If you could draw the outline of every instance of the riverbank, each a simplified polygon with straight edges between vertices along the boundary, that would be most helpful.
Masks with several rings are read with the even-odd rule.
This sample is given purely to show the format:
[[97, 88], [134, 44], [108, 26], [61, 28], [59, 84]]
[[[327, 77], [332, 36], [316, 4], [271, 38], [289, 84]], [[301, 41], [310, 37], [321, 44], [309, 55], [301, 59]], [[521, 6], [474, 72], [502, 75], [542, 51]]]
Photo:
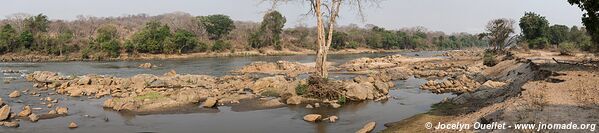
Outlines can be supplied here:
[[[313, 50], [304, 49], [296, 50], [295, 51], [286, 49], [284, 50], [278, 50], [266, 49], [264, 50], [236, 51], [218, 52], [191, 53], [181, 54], [149, 54], [139, 53], [131, 55], [127, 54], [122, 54], [117, 58], [110, 58], [103, 56], [95, 57], [91, 57], [88, 59], [81, 58], [84, 57], [79, 53], [72, 54], [63, 56], [57, 56], [33, 53], [29, 54], [17, 53], [9, 53], [0, 55], [0, 62], [54, 62], [77, 61], [129, 61], [152, 60], [164, 60], [171, 59], [175, 60], [186, 59], [202, 58], [219, 57], [237, 57], [260, 56], [273, 56], [296, 55], [314, 55], [316, 52]], [[359, 48], [357, 49], [353, 49], [333, 50], [328, 54], [352, 54], [375, 53], [381, 53], [402, 52], [407, 50], [391, 50], [377, 49]]]
[[[431, 111], [400, 121], [386, 124], [387, 128], [382, 132], [455, 132], [461, 129], [443, 129], [435, 128], [439, 125], [447, 125], [459, 123], [472, 125], [476, 123], [490, 124], [494, 122], [505, 123], [507, 129], [475, 129], [471, 126], [467, 129], [462, 130], [478, 132], [490, 132], [494, 131], [505, 132], [533, 131], [552, 132], [556, 131], [571, 132], [585, 132], [594, 130], [588, 126], [584, 129], [572, 130], [536, 129], [521, 130], [515, 128], [515, 124], [538, 124], [542, 123], [555, 124], [592, 124], [598, 122], [599, 118], [595, 117], [599, 109], [598, 91], [599, 69], [592, 66], [565, 64], [558, 64], [553, 60], [573, 62], [585, 62], [589, 60], [599, 60], [591, 54], [578, 54], [574, 56], [562, 56], [558, 52], [540, 51], [533, 50], [531, 51], [512, 51], [514, 59], [502, 61], [495, 66], [483, 70], [480, 74], [481, 78], [499, 82], [494, 85], [485, 83], [487, 88], [461, 94], [456, 97], [449, 99], [435, 105]], [[432, 127], [428, 128], [426, 123], [431, 123]]]

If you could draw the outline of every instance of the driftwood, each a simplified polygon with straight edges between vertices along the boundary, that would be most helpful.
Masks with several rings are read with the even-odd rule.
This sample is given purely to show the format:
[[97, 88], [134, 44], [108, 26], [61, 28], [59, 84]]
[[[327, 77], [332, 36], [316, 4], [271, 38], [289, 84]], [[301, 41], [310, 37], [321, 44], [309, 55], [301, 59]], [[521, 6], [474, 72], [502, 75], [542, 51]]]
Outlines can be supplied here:
[[597, 61], [589, 60], [580, 62], [564, 61], [558, 61], [557, 59], [553, 58], [552, 58], [556, 63], [560, 64], [575, 65], [579, 66], [594, 67], [598, 67], [599, 69], [599, 61]]

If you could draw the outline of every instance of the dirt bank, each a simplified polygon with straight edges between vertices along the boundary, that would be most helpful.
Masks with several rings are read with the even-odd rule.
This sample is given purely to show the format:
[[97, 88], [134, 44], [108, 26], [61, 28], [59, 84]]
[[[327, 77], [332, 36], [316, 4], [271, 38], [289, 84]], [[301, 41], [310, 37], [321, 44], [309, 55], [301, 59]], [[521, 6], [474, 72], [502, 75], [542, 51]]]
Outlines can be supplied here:
[[[599, 119], [596, 115], [599, 110], [599, 100], [597, 100], [599, 84], [595, 81], [599, 81], [599, 68], [576, 65], [558, 64], [552, 59], [575, 61], [582, 61], [588, 58], [596, 58], [591, 55], [561, 56], [557, 53], [544, 51], [514, 51], [515, 59], [501, 62], [495, 66], [485, 69], [476, 75], [476, 80], [492, 80], [473, 92], [464, 93], [456, 97], [442, 102], [434, 106], [432, 110], [425, 114], [417, 115], [402, 121], [385, 124], [389, 127], [383, 132], [454, 132], [459, 130], [430, 130], [425, 128], [425, 122], [448, 124], [463, 123], [473, 124], [477, 122], [483, 123], [504, 122], [508, 125], [527, 123], [550, 123], [567, 124], [571, 122], [581, 124], [596, 123]], [[524, 130], [508, 129], [506, 130], [483, 130], [479, 132], [528, 132]], [[544, 132], [586, 132], [590, 130], [540, 130]], [[469, 132], [475, 131], [470, 128]], [[497, 88], [488, 88], [492, 86]]]

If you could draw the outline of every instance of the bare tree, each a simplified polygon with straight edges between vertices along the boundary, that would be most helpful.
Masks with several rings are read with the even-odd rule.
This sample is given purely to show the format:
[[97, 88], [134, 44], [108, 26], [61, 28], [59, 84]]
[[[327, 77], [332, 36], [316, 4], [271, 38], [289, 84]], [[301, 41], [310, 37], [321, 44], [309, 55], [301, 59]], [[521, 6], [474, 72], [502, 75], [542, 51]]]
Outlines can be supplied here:
[[[376, 3], [380, 0], [301, 0], [310, 4], [311, 8], [307, 14], [312, 14], [316, 17], [317, 37], [317, 43], [316, 66], [316, 76], [322, 78], [328, 78], [328, 67], [326, 61], [328, 52], [332, 42], [332, 37], [335, 25], [342, 5], [346, 5], [351, 7], [355, 7], [360, 17], [364, 20], [363, 8], [365, 3]], [[294, 0], [262, 0], [265, 1], [271, 1], [274, 9], [279, 3], [286, 3]]]
[[503, 18], [499, 19], [496, 19], [492, 20], [486, 25], [486, 29], [487, 33], [482, 33], [480, 37], [483, 38], [488, 38], [492, 47], [497, 50], [501, 50], [513, 42], [514, 38], [513, 36], [510, 40], [510, 37], [513, 32], [514, 34], [514, 29], [513, 25], [515, 24], [514, 20], [510, 19]]

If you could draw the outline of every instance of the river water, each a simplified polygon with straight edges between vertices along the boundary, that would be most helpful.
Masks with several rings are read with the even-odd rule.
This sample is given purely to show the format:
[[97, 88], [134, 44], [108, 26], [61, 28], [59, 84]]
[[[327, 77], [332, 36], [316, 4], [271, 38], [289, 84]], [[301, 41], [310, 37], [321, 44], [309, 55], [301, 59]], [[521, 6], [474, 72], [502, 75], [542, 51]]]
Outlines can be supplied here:
[[[209, 132], [225, 133], [232, 132], [273, 132], [308, 133], [312, 132], [327, 133], [337, 133], [354, 132], [370, 121], [378, 122], [375, 131], [384, 129], [383, 123], [398, 121], [429, 110], [431, 105], [453, 95], [448, 94], [440, 95], [421, 90], [417, 87], [427, 81], [423, 79], [412, 78], [402, 81], [396, 81], [396, 86], [389, 94], [392, 98], [383, 102], [374, 102], [350, 103], [337, 110], [324, 107], [311, 109], [304, 108], [305, 105], [291, 106], [273, 109], [255, 110], [240, 110], [233, 107], [223, 106], [213, 109], [196, 112], [143, 115], [131, 115], [103, 109], [102, 102], [107, 98], [97, 99], [89, 99], [85, 97], [76, 98], [57, 95], [49, 95], [50, 91], [40, 92], [40, 97], [23, 94], [18, 98], [8, 98], [8, 94], [15, 90], [32, 89], [32, 83], [26, 82], [23, 78], [24, 74], [5, 73], [0, 76], [3, 80], [14, 78], [10, 83], [0, 83], [0, 97], [11, 106], [13, 112], [19, 112], [24, 105], [30, 105], [36, 114], [45, 114], [51, 109], [42, 104], [41, 98], [50, 97], [59, 99], [59, 103], [52, 107], [65, 106], [69, 108], [69, 116], [47, 119], [43, 119], [33, 123], [26, 120], [21, 120], [19, 128], [10, 128], [0, 127], [0, 132], [31, 133], [66, 133], [73, 132], [106, 133], [156, 132], [171, 133], [186, 133]], [[26, 73], [43, 70], [58, 72], [64, 75], [79, 75], [88, 74], [111, 75], [121, 77], [127, 77], [144, 73], [160, 75], [172, 69], [176, 70], [178, 74], [202, 74], [220, 76], [227, 74], [232, 70], [256, 61], [275, 61], [282, 60], [306, 63], [313, 62], [315, 57], [310, 55], [296, 55], [292, 56], [268, 56], [203, 58], [180, 60], [128, 61], [110, 62], [56, 62], [34, 63], [0, 63], [0, 69], [20, 70]], [[443, 52], [407, 52], [403, 53], [387, 53], [336, 55], [329, 55], [329, 61], [339, 63], [362, 57], [380, 57], [395, 54], [424, 57], [436, 55]], [[310, 113], [317, 113], [325, 116], [336, 115], [340, 119], [335, 123], [324, 122], [310, 123], [303, 121], [303, 116]], [[146, 61], [159, 66], [154, 69], [141, 69], [136, 66]], [[70, 129], [66, 128], [70, 122], [76, 122], [80, 128]]]

